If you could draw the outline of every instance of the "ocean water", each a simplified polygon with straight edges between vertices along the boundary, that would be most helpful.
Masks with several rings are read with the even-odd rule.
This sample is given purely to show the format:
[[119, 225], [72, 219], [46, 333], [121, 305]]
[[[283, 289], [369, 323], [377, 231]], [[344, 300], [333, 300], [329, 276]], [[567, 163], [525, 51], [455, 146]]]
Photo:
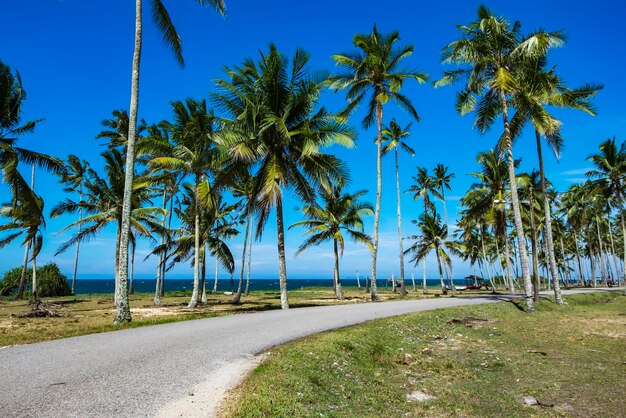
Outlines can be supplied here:
[[[77, 279], [75, 289], [75, 294], [91, 294], [114, 293], [114, 279]], [[293, 290], [310, 287], [332, 287], [332, 279], [288, 279], [288, 290]], [[279, 291], [279, 283], [278, 279], [251, 279], [250, 286], [250, 290]], [[165, 279], [165, 291], [184, 291], [193, 289], [193, 279]], [[155, 292], [156, 280], [152, 279], [134, 279], [134, 288], [136, 292]], [[238, 282], [237, 280], [232, 281], [228, 279], [220, 279], [218, 282], [218, 291], [222, 292], [229, 291], [236, 291]], [[342, 286], [357, 286], [357, 281], [353, 278], [342, 279]], [[382, 281], [378, 280], [378, 288], [391, 287], [391, 282]], [[439, 285], [439, 279], [427, 279], [427, 285]], [[213, 289], [213, 280], [207, 280], [207, 290]], [[465, 280], [455, 280], [455, 285], [465, 285]], [[411, 279], [405, 280], [408, 288], [412, 287]], [[419, 289], [421, 285], [421, 280], [416, 280], [416, 285]], [[364, 287], [365, 281], [361, 278], [361, 285]]]

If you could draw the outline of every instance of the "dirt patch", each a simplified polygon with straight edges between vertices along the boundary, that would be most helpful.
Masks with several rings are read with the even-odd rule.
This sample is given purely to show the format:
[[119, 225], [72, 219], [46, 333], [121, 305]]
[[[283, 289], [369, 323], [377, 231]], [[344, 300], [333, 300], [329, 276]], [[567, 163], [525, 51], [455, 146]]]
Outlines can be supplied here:
[[463, 318], [454, 318], [446, 322], [446, 323], [450, 325], [455, 324], [459, 324], [464, 325], [468, 327], [472, 327], [479, 328], [497, 322], [493, 320], [479, 318], [469, 317], [465, 317]]
[[181, 313], [178, 311], [169, 309], [157, 308], [132, 308], [131, 311], [132, 315], [137, 315], [143, 318], [158, 317], [179, 315]]

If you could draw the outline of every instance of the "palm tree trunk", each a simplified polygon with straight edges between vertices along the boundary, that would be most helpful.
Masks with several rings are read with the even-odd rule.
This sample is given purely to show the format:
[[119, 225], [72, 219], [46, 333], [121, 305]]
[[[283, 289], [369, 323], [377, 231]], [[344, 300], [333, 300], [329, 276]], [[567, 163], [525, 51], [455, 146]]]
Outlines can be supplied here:
[[334, 261], [334, 268], [335, 286], [335, 290], [336, 296], [338, 300], [343, 300], [345, 299], [341, 284], [339, 272], [339, 259], [337, 239], [335, 238], [333, 239]]
[[373, 241], [372, 250], [371, 295], [372, 301], [381, 301], [377, 291], [377, 259], [379, 240], [379, 227], [381, 206], [382, 186], [382, 126], [383, 112], [382, 103], [378, 100], [376, 100], [377, 134], [376, 146], [377, 146], [376, 166], [377, 170], [377, 184], [374, 222]]
[[606, 279], [606, 268], [604, 260], [604, 253], [603, 249], [599, 218], [596, 215], [596, 224], [597, 236], [599, 247], [599, 262], [601, 278], [601, 282], [604, 283]]
[[539, 276], [538, 253], [537, 240], [537, 234], [534, 214], [534, 210], [532, 198], [531, 199], [529, 215], [530, 213], [531, 239], [532, 256], [533, 270], [533, 297], [535, 302], [539, 302], [539, 289], [540, 285]]
[[130, 229], [131, 201], [134, 178], [135, 149], [139, 91], [139, 76], [142, 41], [142, 0], [135, 0], [136, 15], [135, 22], [135, 41], [132, 68], [131, 95], [129, 114], [129, 127], [126, 154], [126, 161], [124, 191], [122, 210], [122, 224], [120, 242], [120, 259], [118, 275], [119, 284], [116, 288], [116, 311], [114, 324], [118, 324], [131, 321], [131, 315], [128, 297], [127, 285], [128, 273], [128, 249]]
[[[155, 293], [153, 301], [154, 305], [159, 306], [161, 303], [160, 298], [161, 294], [162, 276], [162, 267], [165, 262], [164, 253], [159, 253], [159, 262], [157, 268], [157, 273]], [[162, 206], [164, 212], [161, 224], [165, 230], [166, 216], [165, 212], [167, 204], [167, 186], [168, 185], [164, 184]], [[165, 240], [165, 235], [161, 233], [160, 242], [160, 247], [164, 246]]]
[[245, 266], [245, 262], [247, 247], [248, 238], [250, 230], [251, 222], [251, 212], [250, 209], [247, 218], [244, 240], [241, 259], [241, 265], [238, 284], [237, 291], [232, 301], [233, 304], [239, 304], [241, 300], [243, 281]]
[[489, 280], [492, 286], [492, 292], [495, 293], [496, 291], [496, 286], [492, 276], [490, 272], [489, 265], [486, 254], [484, 242], [484, 230], [481, 226], [480, 231], [482, 252], [484, 265], [485, 265], [485, 269]]
[[26, 277], [28, 266], [29, 252], [31, 243], [31, 239], [26, 243], [24, 255], [23, 266], [21, 274], [20, 283], [17, 294], [16, 295], [16, 299], [24, 299], [24, 293], [26, 286]]
[[403, 297], [407, 295], [405, 284], [404, 254], [403, 245], [402, 227], [401, 210], [400, 190], [399, 167], [399, 161], [398, 150], [397, 145], [394, 149], [395, 153], [395, 167], [396, 181], [397, 203], [398, 236], [399, 242], [399, 250], [400, 272], [400, 293]]
[[356, 270], [356, 280], [358, 288], [359, 289], [361, 289], [361, 284], [360, 282], [358, 270]]
[[416, 289], [416, 285], [414, 272], [411, 273], [412, 282], [413, 292], [414, 292], [418, 291]]
[[574, 237], [575, 241], [575, 249], [576, 253], [578, 270], [579, 274], [579, 284], [584, 284], [584, 275], [585, 275], [583, 271], [582, 264], [580, 256], [580, 251], [579, 247], [578, 238], [577, 236]]
[[37, 289], [37, 277], [36, 252], [36, 246], [34, 242], [34, 237], [33, 240], [33, 245], [32, 268], [32, 286], [31, 291], [30, 304], [35, 304], [39, 301], [39, 297]]
[[[79, 239], [76, 244], [75, 259], [73, 269], [71, 289], [73, 295], [75, 292], [75, 286], [77, 274], [79, 255], [80, 244], [81, 242]], [[83, 187], [81, 183], [79, 191], [79, 202], [82, 203], [83, 191]], [[79, 221], [82, 221], [83, 208], [81, 207], [79, 210]], [[83, 226], [79, 223], [77, 233], [80, 235]]]
[[612, 231], [612, 226], [611, 221], [609, 216], [608, 218], [607, 216], [608, 220], [609, 228], [608, 226], [611, 248], [611, 253], [613, 261], [613, 263], [615, 271], [615, 277], [618, 284], [619, 286], [620, 282], [620, 274], [619, 265], [617, 259], [614, 243]]
[[542, 193], [544, 202], [545, 227], [546, 235], [546, 241], [548, 252], [549, 269], [553, 280], [553, 285], [555, 300], [558, 305], [562, 305], [564, 302], [562, 298], [556, 263], [552, 229], [551, 209], [548, 196], [542, 154], [541, 139], [539, 131], [535, 129], [536, 140], [541, 182]]
[[534, 311], [534, 305], [527, 251], [524, 245], [524, 233], [521, 215], [519, 198], [518, 196], [515, 172], [515, 163], [512, 146], [511, 137], [508, 119], [508, 106], [505, 92], [501, 90], [502, 109], [504, 126], [504, 132], [507, 154], [507, 161], [509, 176], [509, 181], [514, 219], [519, 251], [519, 255], [523, 278], [526, 303], [526, 311], [530, 313]]
[[287, 276], [285, 256], [284, 233], [283, 208], [282, 207], [282, 197], [279, 191], [279, 194], [276, 199], [276, 217], [277, 227], [278, 249], [279, 273], [279, 283], [280, 291], [281, 309], [285, 310], [289, 308], [287, 285]]
[[217, 293], [219, 276], [219, 261], [216, 254], [215, 264], [215, 268], [214, 283], [212, 293]]
[[202, 252], [201, 261], [201, 285], [202, 291], [201, 302], [205, 305], [207, 304], [206, 281], [206, 257], [207, 251], [206, 244], [204, 244], [204, 247]]
[[506, 267], [509, 286], [509, 291], [514, 295], [516, 291], [515, 287], [515, 283], [513, 279], [512, 270], [510, 263], [510, 249], [507, 235], [505, 229], [503, 240], [504, 238], [505, 250], [505, 263]]
[[[166, 272], [166, 264], [168, 256], [168, 246], [164, 250], [162, 270], [161, 274], [160, 295], [162, 297], [164, 297], [164, 284]], [[173, 214], [174, 194], [169, 198], [170, 202], [170, 207], [168, 217], [168, 222], [167, 229], [171, 231], [171, 227]]]
[[251, 224], [249, 241], [248, 252], [248, 263], [247, 267], [246, 284], [245, 295], [249, 297], [250, 291], [251, 266], [251, 259], [253, 240], [253, 233], [252, 216], [252, 212], [250, 215], [250, 222]]
[[447, 289], [444, 282], [443, 274], [440, 257], [439, 252], [439, 248], [435, 247], [436, 258], [437, 260], [439, 273], [441, 289], [442, 289], [442, 294], [446, 295], [447, 293]]
[[200, 203], [200, 199], [198, 187], [200, 183], [200, 175], [196, 173], [195, 180], [195, 199], [194, 234], [194, 275], [192, 296], [187, 308], [194, 308], [197, 306], [199, 295], [200, 258], [200, 209], [201, 211]]
[[[624, 251], [623, 258], [623, 263], [622, 280], [626, 279], [626, 225], [624, 220], [623, 209], [622, 199], [619, 193], [617, 195], [618, 209], [619, 210], [622, 229], [623, 253]], [[624, 293], [626, 296], [626, 289]]]
[[428, 294], [427, 282], [426, 269], [426, 260], [424, 257], [423, 262], [423, 284], [422, 282], [423, 288], [423, 294]]
[[134, 264], [136, 247], [136, 243], [133, 241], [131, 241], [131, 256], [129, 268], [129, 294], [134, 294]]

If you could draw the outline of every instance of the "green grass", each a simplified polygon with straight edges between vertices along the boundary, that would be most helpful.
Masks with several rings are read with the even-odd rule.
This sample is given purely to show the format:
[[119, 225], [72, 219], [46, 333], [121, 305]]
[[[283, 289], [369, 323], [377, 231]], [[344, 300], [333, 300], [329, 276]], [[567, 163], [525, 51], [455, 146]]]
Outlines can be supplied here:
[[[266, 360], [232, 393], [222, 414], [228, 417], [322, 417], [511, 416], [623, 416], [626, 406], [624, 395], [626, 386], [626, 297], [614, 292], [569, 296], [567, 306], [559, 307], [547, 299], [540, 302], [534, 315], [527, 315], [512, 303], [505, 303], [445, 309], [373, 321], [361, 325], [317, 335], [273, 349]], [[437, 397], [427, 402], [407, 401], [406, 395], [414, 391], [421, 391]], [[521, 401], [527, 394], [555, 407], [524, 406]], [[467, 326], [449, 321], [464, 318], [487, 319]]]
[[[239, 313], [254, 312], [280, 308], [280, 295], [278, 291], [252, 291], [250, 296], [241, 298], [244, 303], [237, 305], [230, 303], [232, 296], [221, 293], [208, 295], [207, 305], [200, 304], [196, 309], [186, 309], [191, 295], [190, 291], [168, 291], [162, 301], [162, 306], [156, 308], [152, 303], [153, 293], [138, 293], [131, 295], [130, 300], [133, 322], [117, 326], [112, 324], [114, 315], [113, 294], [97, 294], [50, 298], [44, 298], [44, 302], [51, 305], [52, 309], [63, 316], [58, 318], [20, 318], [19, 315], [30, 310], [26, 300], [16, 301], [10, 298], [0, 298], [0, 346], [23, 344], [134, 327]], [[289, 291], [289, 301], [292, 308], [343, 303], [358, 303], [366, 301], [369, 296], [364, 290], [353, 287], [344, 287], [346, 300], [342, 302], [337, 301], [331, 288], [311, 287]], [[390, 288], [381, 287], [379, 291], [383, 300], [391, 300], [401, 297], [396, 293], [392, 293]], [[438, 292], [431, 288], [429, 294], [424, 296], [419, 288], [417, 293], [411, 293], [406, 298], [422, 298], [439, 297]]]

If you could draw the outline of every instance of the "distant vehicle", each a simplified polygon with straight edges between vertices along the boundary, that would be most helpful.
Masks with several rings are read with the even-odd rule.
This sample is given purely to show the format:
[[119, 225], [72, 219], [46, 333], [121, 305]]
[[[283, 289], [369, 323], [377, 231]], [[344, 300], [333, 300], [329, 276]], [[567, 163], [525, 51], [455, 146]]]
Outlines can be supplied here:
[[487, 284], [487, 282], [481, 277], [473, 275], [469, 275], [465, 277], [465, 281], [466, 283], [465, 288], [469, 290], [478, 290], [482, 288], [488, 289]]

